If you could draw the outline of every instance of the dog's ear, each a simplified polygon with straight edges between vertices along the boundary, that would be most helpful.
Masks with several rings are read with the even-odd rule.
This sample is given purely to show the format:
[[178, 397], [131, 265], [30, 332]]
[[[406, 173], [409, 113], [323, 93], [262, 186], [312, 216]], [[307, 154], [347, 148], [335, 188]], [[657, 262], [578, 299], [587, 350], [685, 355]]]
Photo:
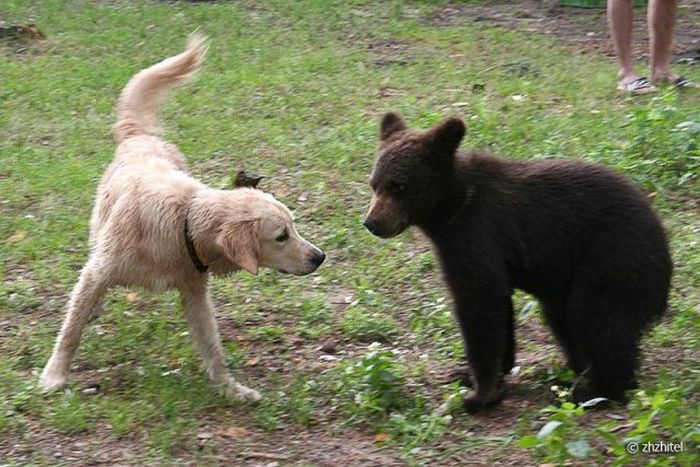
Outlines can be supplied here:
[[390, 137], [390, 136], [398, 131], [405, 130], [407, 127], [402, 119], [397, 113], [389, 112], [384, 115], [381, 121], [380, 126], [380, 140], [384, 141]]
[[259, 235], [260, 222], [259, 219], [231, 222], [224, 225], [218, 238], [218, 244], [226, 258], [233, 263], [252, 274], [257, 276], [258, 270], [258, 257]]
[[440, 154], [442, 156], [453, 156], [466, 133], [466, 127], [464, 123], [461, 119], [455, 117], [451, 117], [444, 120], [425, 134], [426, 142], [433, 152]]

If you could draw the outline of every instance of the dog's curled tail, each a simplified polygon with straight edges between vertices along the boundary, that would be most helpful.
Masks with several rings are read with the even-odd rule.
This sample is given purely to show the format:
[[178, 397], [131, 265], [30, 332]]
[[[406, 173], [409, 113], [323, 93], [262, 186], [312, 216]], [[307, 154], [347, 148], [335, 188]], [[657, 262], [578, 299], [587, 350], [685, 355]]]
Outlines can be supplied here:
[[114, 127], [114, 137], [117, 143], [134, 136], [157, 134], [158, 130], [156, 111], [159, 102], [171, 88], [188, 80], [199, 68], [207, 49], [204, 36], [192, 35], [184, 52], [178, 55], [166, 59], [161, 62], [141, 71], [133, 77], [122, 91], [118, 101], [117, 110], [117, 121]]

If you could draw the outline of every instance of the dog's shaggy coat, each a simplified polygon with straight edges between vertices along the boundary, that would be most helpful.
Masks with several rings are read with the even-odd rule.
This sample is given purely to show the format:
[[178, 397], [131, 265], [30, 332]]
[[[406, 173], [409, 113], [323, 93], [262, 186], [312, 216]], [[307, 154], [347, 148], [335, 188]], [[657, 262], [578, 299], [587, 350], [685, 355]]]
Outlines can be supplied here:
[[399, 116], [389, 112], [381, 122], [378, 155], [371, 177], [372, 201], [365, 225], [373, 234], [387, 238], [398, 234], [412, 224], [418, 226], [432, 241], [455, 302], [455, 314], [462, 331], [475, 391], [464, 402], [470, 412], [499, 401], [505, 392], [501, 377], [513, 367], [515, 359], [514, 319], [511, 301], [512, 289], [522, 289], [538, 297], [546, 319], [566, 354], [568, 364], [578, 374], [586, 373], [591, 383], [573, 393], [577, 402], [597, 395], [622, 401], [625, 390], [634, 387], [640, 334], [665, 311], [672, 266], [664, 230], [645, 197], [625, 178], [601, 166], [570, 160], [545, 160], [530, 162], [513, 162], [478, 152], [461, 152], [457, 149], [466, 131], [463, 121], [452, 117], [427, 132], [410, 131]]
[[180, 291], [185, 315], [212, 381], [223, 384], [228, 396], [259, 400], [259, 393], [236, 382], [227, 370], [208, 290], [208, 274], [228, 274], [244, 269], [256, 275], [260, 265], [296, 274], [311, 273], [325, 258], [320, 250], [299, 236], [293, 225], [290, 211], [270, 195], [254, 189], [213, 190], [190, 177], [184, 157], [175, 146], [157, 138], [156, 106], [170, 88], [185, 81], [197, 71], [205, 52], [204, 39], [193, 36], [185, 52], [142, 71], [132, 78], [120, 96], [114, 134], [119, 145], [114, 160], [105, 173], [99, 186], [90, 226], [91, 253], [67, 304], [67, 314], [52, 354], [41, 375], [40, 384], [46, 390], [58, 389], [65, 384], [69, 367], [86, 323], [100, 313], [102, 297], [113, 286], [138, 286], [159, 290], [176, 288]]

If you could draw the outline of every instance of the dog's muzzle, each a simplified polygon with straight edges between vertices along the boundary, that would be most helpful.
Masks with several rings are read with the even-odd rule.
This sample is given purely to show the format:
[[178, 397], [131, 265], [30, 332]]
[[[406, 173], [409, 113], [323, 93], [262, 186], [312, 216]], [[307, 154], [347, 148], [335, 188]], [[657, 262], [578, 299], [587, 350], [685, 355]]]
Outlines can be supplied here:
[[319, 266], [323, 263], [326, 257], [325, 253], [316, 247], [310, 257], [306, 261], [306, 269], [299, 275], [304, 275], [309, 274], [317, 270]]
[[315, 269], [319, 267], [324, 261], [326, 257], [325, 253], [319, 250], [319, 251], [315, 253], [313, 257], [311, 258], [311, 262], [315, 267]]

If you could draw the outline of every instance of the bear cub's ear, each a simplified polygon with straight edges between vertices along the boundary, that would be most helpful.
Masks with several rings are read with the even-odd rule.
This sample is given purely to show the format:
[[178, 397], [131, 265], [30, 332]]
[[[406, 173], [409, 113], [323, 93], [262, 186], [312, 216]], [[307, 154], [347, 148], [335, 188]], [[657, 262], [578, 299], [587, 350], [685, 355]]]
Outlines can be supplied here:
[[441, 152], [445, 152], [451, 155], [455, 153], [466, 133], [466, 127], [464, 123], [461, 119], [454, 117], [450, 117], [441, 122], [434, 128], [427, 132], [426, 137], [428, 144]]
[[402, 118], [398, 114], [391, 112], [384, 115], [380, 124], [380, 140], [384, 141], [387, 139], [393, 134], [399, 131], [405, 130], [407, 127]]

